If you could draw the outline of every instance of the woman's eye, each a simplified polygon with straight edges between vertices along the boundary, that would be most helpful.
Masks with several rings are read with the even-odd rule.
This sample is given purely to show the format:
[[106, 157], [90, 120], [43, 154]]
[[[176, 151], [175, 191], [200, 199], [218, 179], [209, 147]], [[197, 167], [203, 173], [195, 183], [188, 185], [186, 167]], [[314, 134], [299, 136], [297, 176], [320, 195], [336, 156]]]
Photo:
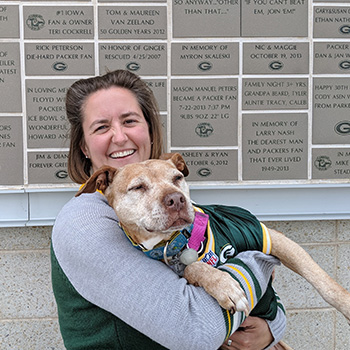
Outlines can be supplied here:
[[107, 125], [102, 125], [98, 127], [95, 129], [95, 132], [104, 131], [107, 127]]
[[136, 122], [136, 120], [132, 119], [127, 119], [126, 121], [125, 119], [125, 124], [130, 125]]

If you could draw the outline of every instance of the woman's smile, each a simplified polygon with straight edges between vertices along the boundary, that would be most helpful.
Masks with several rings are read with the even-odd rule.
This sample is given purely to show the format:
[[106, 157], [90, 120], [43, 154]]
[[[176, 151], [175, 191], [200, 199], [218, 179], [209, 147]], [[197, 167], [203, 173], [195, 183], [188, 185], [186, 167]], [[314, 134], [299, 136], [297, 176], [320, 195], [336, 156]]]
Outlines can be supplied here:
[[111, 154], [110, 153], [110, 157], [114, 159], [123, 158], [135, 153], [135, 150], [125, 150], [127, 151], [123, 151], [115, 152]]

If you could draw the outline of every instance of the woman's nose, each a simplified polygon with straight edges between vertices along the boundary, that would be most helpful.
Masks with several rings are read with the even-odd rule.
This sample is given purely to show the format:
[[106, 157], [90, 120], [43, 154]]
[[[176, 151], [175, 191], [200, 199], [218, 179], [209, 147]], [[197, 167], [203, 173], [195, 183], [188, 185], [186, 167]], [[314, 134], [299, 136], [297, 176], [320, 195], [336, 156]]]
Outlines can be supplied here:
[[119, 128], [113, 128], [112, 131], [112, 142], [116, 144], [121, 144], [125, 143], [128, 139], [128, 137], [125, 131], [122, 127], [117, 127]]

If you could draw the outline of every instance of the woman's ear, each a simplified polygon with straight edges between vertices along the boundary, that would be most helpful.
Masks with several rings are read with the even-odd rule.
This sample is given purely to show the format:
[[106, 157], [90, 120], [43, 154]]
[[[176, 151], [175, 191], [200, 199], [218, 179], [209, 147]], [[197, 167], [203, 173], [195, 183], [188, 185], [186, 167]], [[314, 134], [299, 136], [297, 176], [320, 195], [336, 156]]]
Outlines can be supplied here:
[[83, 139], [80, 144], [80, 148], [82, 152], [85, 156], [85, 158], [90, 158], [89, 155], [87, 148]]

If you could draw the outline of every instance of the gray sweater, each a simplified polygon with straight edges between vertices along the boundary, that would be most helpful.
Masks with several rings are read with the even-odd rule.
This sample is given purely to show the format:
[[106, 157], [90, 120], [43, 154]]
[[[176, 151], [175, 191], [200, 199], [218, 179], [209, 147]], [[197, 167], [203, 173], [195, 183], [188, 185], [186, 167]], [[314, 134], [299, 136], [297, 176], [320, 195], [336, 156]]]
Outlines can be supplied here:
[[[206, 349], [211, 350], [218, 349], [225, 339], [227, 331], [227, 327], [223, 311], [215, 300], [201, 288], [189, 285], [185, 279], [179, 277], [163, 263], [147, 258], [144, 254], [133, 247], [118, 226], [118, 220], [114, 211], [108, 204], [104, 196], [97, 192], [93, 194], [84, 194], [68, 202], [57, 217], [52, 236], [52, 248], [54, 257], [63, 273], [77, 294], [97, 308], [101, 308], [164, 347], [170, 349]], [[272, 269], [276, 265], [276, 261], [272, 256], [261, 259], [262, 253], [248, 252], [238, 256], [254, 273], [260, 284], [262, 291], [266, 289]], [[275, 321], [268, 321], [272, 333], [275, 339], [272, 345], [280, 340], [284, 332], [286, 319], [282, 309], [279, 309]], [[69, 332], [62, 332], [63, 339], [67, 345], [78, 331], [71, 328]], [[69, 302], [61, 295], [57, 300], [58, 310], [65, 310], [65, 304]], [[261, 254], [256, 260], [253, 254]], [[66, 320], [75, 316], [71, 314]]]

